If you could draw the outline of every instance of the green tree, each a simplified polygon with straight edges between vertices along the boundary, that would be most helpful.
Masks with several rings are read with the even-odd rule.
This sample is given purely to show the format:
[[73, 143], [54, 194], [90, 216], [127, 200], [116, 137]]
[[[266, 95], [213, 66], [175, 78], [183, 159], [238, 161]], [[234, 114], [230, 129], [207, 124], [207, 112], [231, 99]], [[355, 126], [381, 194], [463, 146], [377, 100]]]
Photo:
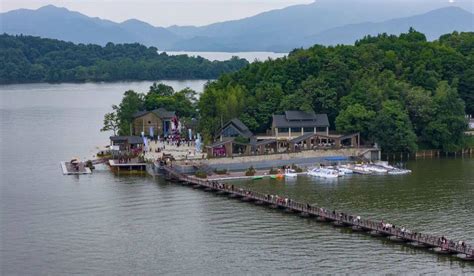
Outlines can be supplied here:
[[118, 117], [116, 112], [114, 111], [115, 112], [106, 113], [104, 116], [104, 125], [100, 131], [104, 132], [107, 131], [113, 131], [113, 135], [115, 136], [117, 131], [118, 130], [120, 125], [120, 121]]
[[286, 95], [282, 98], [279, 106], [279, 110], [283, 111], [286, 110], [300, 110], [308, 112], [309, 111], [313, 111], [313, 109], [310, 101], [304, 97], [304, 94], [300, 90], [298, 94], [298, 92], [293, 94]]
[[155, 81], [150, 87], [148, 95], [152, 95], [165, 96], [169, 96], [173, 95], [174, 91], [173, 87], [161, 83], [157, 84]]
[[[474, 59], [473, 57], [472, 60], [471, 64], [467, 70], [465, 70], [461, 76], [459, 83], [459, 93], [460, 97], [464, 100], [467, 113], [473, 115], [474, 117]], [[474, 57], [474, 53], [473, 56]]]
[[362, 134], [362, 138], [368, 139], [368, 135], [372, 124], [376, 114], [374, 111], [368, 110], [360, 104], [355, 104], [349, 106], [345, 109], [341, 111], [336, 119], [336, 128], [339, 132], [344, 133], [356, 133], [358, 132]]
[[424, 131], [424, 139], [430, 143], [433, 147], [441, 149], [448, 152], [459, 150], [464, 142], [464, 132], [467, 128], [467, 123], [464, 114], [464, 102], [459, 97], [456, 89], [452, 87], [445, 81], [439, 83], [435, 93], [434, 100], [436, 106], [435, 111], [437, 115], [434, 119], [430, 121]]
[[355, 82], [351, 89], [350, 93], [346, 96], [341, 99], [341, 108], [347, 108], [349, 105], [358, 104], [362, 105], [371, 110], [377, 110], [379, 109], [384, 98], [383, 90], [379, 86], [375, 78], [364, 75]]
[[[248, 116], [242, 116], [242, 114], [239, 114], [239, 118], [241, 118], [243, 123], [249, 123], [248, 127], [253, 131], [262, 132], [269, 128], [270, 124], [271, 124], [272, 114], [279, 112], [278, 108], [280, 103], [280, 101], [283, 96], [283, 91], [280, 85], [272, 83], [263, 82], [256, 86], [254, 97], [249, 97], [245, 96], [246, 100], [245, 102], [244, 113], [248, 113]], [[255, 120], [256, 124], [251, 123], [253, 118]]]
[[119, 128], [119, 135], [130, 135], [131, 133], [130, 126], [133, 120], [133, 116], [137, 111], [143, 110], [144, 104], [143, 94], [140, 94], [132, 90], [127, 90], [124, 94], [122, 101], [119, 106], [113, 106], [113, 109], [116, 110], [117, 116], [120, 123]]
[[383, 102], [382, 107], [375, 118], [371, 130], [374, 141], [377, 142], [382, 149], [387, 152], [413, 152], [417, 150], [416, 136], [412, 128], [408, 115], [399, 102], [390, 100]]
[[424, 130], [427, 125], [436, 115], [435, 104], [430, 92], [419, 87], [414, 88], [410, 88], [407, 92], [405, 96], [405, 105], [406, 107], [415, 132], [419, 136], [421, 136]]
[[301, 83], [302, 96], [307, 99], [303, 104], [301, 110], [306, 111], [313, 111], [317, 113], [327, 113], [331, 122], [334, 122], [335, 118], [337, 115], [337, 107], [338, 97], [337, 93], [336, 88], [330, 87], [329, 83], [322, 78], [316, 78], [313, 76], [309, 76], [306, 80]]

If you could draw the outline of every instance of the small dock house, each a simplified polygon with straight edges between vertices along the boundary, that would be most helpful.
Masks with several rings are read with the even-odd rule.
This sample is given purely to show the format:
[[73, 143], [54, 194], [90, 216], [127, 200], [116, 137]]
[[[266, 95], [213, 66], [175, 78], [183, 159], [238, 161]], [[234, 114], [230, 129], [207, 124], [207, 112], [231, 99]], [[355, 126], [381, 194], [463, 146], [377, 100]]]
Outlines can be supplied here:
[[146, 171], [146, 164], [139, 156], [143, 153], [144, 147], [144, 141], [142, 137], [138, 136], [110, 136], [111, 143], [111, 147], [112, 159], [109, 160], [109, 165], [112, 170], [117, 172], [122, 171]]
[[138, 136], [111, 136], [110, 138], [112, 150], [123, 151], [143, 150], [144, 141], [142, 137]]

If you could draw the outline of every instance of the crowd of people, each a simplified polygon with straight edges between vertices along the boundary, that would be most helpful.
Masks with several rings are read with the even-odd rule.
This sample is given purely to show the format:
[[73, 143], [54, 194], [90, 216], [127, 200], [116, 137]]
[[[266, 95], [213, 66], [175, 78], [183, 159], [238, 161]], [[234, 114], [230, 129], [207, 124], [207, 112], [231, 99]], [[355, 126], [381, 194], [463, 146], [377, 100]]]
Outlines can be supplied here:
[[146, 148], [146, 152], [145, 157], [149, 160], [159, 161], [164, 154], [172, 154], [176, 160], [189, 160], [197, 158], [199, 156], [204, 158], [204, 155], [201, 156], [196, 147], [196, 141], [187, 137], [183, 137], [179, 135], [169, 135], [162, 137], [156, 137], [148, 138], [148, 144]]
[[184, 137], [184, 138], [179, 135], [167, 135], [169, 136], [161, 137], [155, 137], [149, 138], [149, 142], [151, 142], [157, 145], [157, 149], [165, 150], [166, 146], [166, 145], [176, 147], [178, 148], [182, 146], [192, 147], [195, 146], [195, 141], [191, 139], [191, 140], [186, 137]]

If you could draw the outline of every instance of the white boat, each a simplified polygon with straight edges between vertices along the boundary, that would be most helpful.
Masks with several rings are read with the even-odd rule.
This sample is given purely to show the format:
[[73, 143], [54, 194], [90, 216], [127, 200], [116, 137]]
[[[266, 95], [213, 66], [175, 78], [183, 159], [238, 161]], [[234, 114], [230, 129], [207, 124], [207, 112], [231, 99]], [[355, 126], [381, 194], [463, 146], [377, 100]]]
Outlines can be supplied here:
[[353, 170], [350, 169], [345, 167], [340, 167], [339, 166], [338, 171], [345, 174], [353, 174]]
[[389, 175], [399, 175], [408, 174], [412, 172], [411, 170], [398, 168], [393, 166], [389, 165], [387, 161], [379, 161], [374, 164], [377, 166], [384, 167], [382, 168], [387, 169]]
[[337, 172], [339, 176], [343, 176], [347, 173], [346, 172], [345, 170], [340, 170], [339, 167], [335, 166], [327, 166], [323, 168], [326, 169], [333, 170]]
[[393, 175], [402, 175], [411, 173], [413, 171], [406, 169], [395, 169], [388, 171], [388, 174]]
[[368, 168], [364, 165], [356, 165], [351, 168], [352, 169], [354, 173], [360, 174], [364, 174], [364, 175], [368, 174], [372, 174], [373, 172], [368, 170]]
[[297, 177], [297, 174], [295, 170], [293, 169], [286, 169], [285, 172], [285, 177], [289, 178], [293, 178]]
[[367, 170], [371, 172], [378, 173], [387, 173], [388, 171], [387, 169], [379, 166], [373, 165], [366, 165]]
[[324, 168], [316, 168], [309, 170], [307, 173], [308, 175], [313, 176], [324, 178], [337, 178], [340, 176], [341, 176], [337, 170]]
[[388, 161], [379, 161], [375, 163], [373, 163], [377, 166], [382, 167], [388, 170], [391, 170], [396, 169], [396, 168], [388, 164]]

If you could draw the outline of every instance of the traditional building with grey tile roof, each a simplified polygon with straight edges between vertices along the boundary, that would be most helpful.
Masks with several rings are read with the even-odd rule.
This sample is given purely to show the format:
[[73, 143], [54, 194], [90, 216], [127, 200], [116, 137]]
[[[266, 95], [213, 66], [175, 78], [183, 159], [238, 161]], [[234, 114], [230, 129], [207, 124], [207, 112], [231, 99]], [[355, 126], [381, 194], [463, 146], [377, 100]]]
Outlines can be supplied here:
[[301, 136], [308, 133], [319, 133], [328, 135], [329, 131], [329, 122], [327, 114], [318, 114], [300, 111], [285, 111], [283, 115], [272, 115], [272, 133], [276, 138], [285, 137], [289, 138]]
[[225, 138], [242, 136], [240, 137], [250, 138], [254, 136], [254, 135], [243, 122], [236, 118], [233, 119], [229, 121], [220, 128], [218, 132], [218, 136], [220, 137], [220, 141], [224, 140]]

